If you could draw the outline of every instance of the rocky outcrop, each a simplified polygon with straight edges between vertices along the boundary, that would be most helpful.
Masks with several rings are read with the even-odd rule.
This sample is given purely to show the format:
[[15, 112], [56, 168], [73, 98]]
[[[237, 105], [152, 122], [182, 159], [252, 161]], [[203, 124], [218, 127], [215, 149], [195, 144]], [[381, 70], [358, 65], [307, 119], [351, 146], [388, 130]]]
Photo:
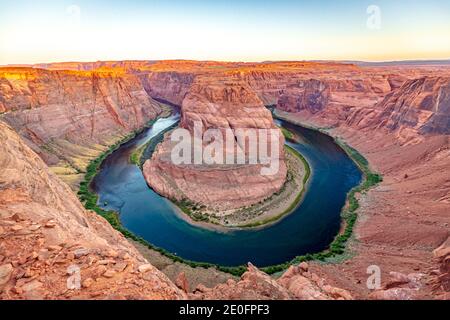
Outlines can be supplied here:
[[440, 296], [443, 299], [450, 300], [450, 236], [442, 245], [433, 252], [434, 257], [437, 261], [439, 265], [439, 270], [436, 270], [434, 274], [436, 277], [434, 280], [435, 290], [440, 293], [446, 292]]
[[390, 130], [400, 130], [403, 128], [410, 128], [421, 134], [450, 134], [450, 78], [434, 78], [427, 77], [408, 81], [402, 86], [388, 95], [375, 109], [379, 109], [382, 112], [372, 121], [373, 125], [386, 127]]
[[53, 174], [48, 169], [40, 157], [31, 150], [12, 129], [0, 121], [0, 168], [0, 260], [0, 299], [182, 299], [186, 296], [161, 273], [148, 263], [125, 238], [111, 227], [107, 221], [95, 213], [84, 210], [81, 204], [71, 190]]
[[425, 275], [418, 273], [414, 273], [406, 275], [398, 272], [389, 272], [389, 280], [382, 289], [374, 291], [369, 295], [369, 299], [376, 300], [414, 300], [417, 294], [423, 285], [422, 280]]
[[191, 299], [200, 300], [299, 300], [353, 300], [352, 296], [348, 291], [330, 286], [322, 279], [315, 274], [308, 271], [308, 266], [305, 262], [297, 266], [293, 266], [277, 280], [260, 271], [253, 265], [249, 264], [247, 273], [246, 271], [239, 281], [231, 280], [224, 284], [221, 284], [213, 288], [207, 288], [203, 286], [198, 286], [193, 293], [189, 295]]
[[233, 164], [174, 164], [171, 158], [171, 152], [174, 146], [168, 135], [165, 140], [157, 149], [150, 160], [144, 164], [144, 174], [149, 185], [159, 193], [163, 195], [180, 201], [186, 199], [195, 203], [219, 210], [226, 210], [238, 208], [254, 204], [269, 197], [283, 186], [286, 176], [287, 169], [284, 160], [284, 139], [274, 124], [269, 110], [265, 108], [261, 101], [245, 83], [230, 81], [224, 79], [204, 78], [197, 80], [191, 87], [188, 94], [183, 101], [180, 127], [186, 129], [193, 135], [195, 123], [201, 126], [201, 134], [210, 129], [219, 129], [224, 135], [228, 130], [231, 135], [232, 146], [227, 146], [224, 139], [223, 149], [224, 159], [231, 152], [237, 152], [236, 148], [245, 154], [249, 153], [249, 148], [236, 143], [236, 129], [276, 129], [279, 135], [278, 144], [279, 150], [278, 169], [274, 174], [264, 175], [261, 171], [265, 164], [253, 164], [249, 163], [237, 165]]
[[326, 83], [316, 80], [310, 80], [301, 82], [295, 87], [288, 88], [279, 98], [277, 108], [289, 112], [299, 112], [303, 110], [307, 110], [311, 113], [314, 114], [323, 110], [328, 105], [330, 97], [330, 87]]

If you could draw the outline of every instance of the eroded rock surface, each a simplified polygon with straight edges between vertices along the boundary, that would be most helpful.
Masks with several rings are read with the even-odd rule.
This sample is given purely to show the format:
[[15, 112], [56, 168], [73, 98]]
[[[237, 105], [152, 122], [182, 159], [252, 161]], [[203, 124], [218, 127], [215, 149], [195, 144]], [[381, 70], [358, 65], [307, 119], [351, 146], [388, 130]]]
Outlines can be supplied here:
[[81, 204], [68, 186], [59, 180], [47, 167], [38, 155], [31, 150], [11, 128], [0, 121], [0, 168], [0, 252], [0, 299], [182, 299], [186, 296], [159, 271], [148, 263], [124, 237], [112, 228], [107, 221], [94, 212], [85, 211]]
[[401, 87], [391, 93], [378, 105], [374, 107], [381, 110], [380, 115], [373, 120], [373, 124], [379, 126], [384, 126], [391, 130], [400, 130], [405, 127], [413, 129], [423, 134], [450, 134], [450, 78], [439, 78], [426, 77], [408, 81]]
[[293, 266], [278, 279], [276, 280], [249, 264], [247, 273], [246, 271], [239, 281], [229, 280], [226, 284], [221, 284], [213, 288], [207, 288], [203, 286], [197, 287], [194, 292], [190, 294], [190, 298], [198, 300], [206, 300], [210, 299], [217, 300], [293, 300], [353, 300], [352, 296], [348, 291], [328, 285], [324, 280], [319, 278], [316, 274], [308, 272], [308, 267], [300, 266]]

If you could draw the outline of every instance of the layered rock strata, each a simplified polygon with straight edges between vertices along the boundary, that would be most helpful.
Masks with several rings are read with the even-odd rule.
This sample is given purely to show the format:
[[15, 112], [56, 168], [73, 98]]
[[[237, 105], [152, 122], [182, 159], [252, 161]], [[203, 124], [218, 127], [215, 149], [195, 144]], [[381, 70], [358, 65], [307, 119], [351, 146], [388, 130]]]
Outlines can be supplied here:
[[17, 68], [9, 69], [0, 69], [0, 112], [4, 112], [3, 120], [12, 126], [25, 140], [30, 147], [36, 152], [68, 182], [75, 186], [82, 178], [82, 174], [90, 161], [111, 145], [133, 131], [141, 128], [161, 112], [161, 105], [148, 96], [139, 79], [132, 75], [120, 71], [85, 72], [65, 71], [50, 71], [38, 69]]

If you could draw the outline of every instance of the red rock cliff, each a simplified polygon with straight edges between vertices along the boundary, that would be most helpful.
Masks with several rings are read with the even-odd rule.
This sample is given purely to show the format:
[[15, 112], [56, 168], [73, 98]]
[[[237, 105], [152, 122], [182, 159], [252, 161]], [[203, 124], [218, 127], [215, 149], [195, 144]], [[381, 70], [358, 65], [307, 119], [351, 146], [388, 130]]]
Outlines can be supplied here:
[[35, 69], [0, 69], [0, 108], [5, 112], [4, 119], [20, 132], [24, 136], [37, 145], [41, 145], [51, 140], [60, 138], [80, 144], [99, 142], [108, 137], [140, 128], [148, 121], [155, 118], [160, 110], [160, 106], [147, 95], [139, 80], [135, 76], [118, 72], [85, 72], [51, 71]]

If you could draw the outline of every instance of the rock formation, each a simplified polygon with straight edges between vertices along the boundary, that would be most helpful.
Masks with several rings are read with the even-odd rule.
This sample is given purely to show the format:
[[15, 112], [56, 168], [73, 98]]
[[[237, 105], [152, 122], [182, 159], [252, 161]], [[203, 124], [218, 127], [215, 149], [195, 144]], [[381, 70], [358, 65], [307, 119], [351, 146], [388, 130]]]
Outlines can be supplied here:
[[248, 163], [240, 165], [219, 164], [207, 165], [184, 164], [178, 165], [174, 164], [171, 158], [171, 152], [174, 145], [168, 135], [165, 141], [158, 147], [151, 160], [146, 162], [144, 166], [144, 174], [149, 185], [159, 193], [173, 199], [182, 200], [186, 199], [195, 203], [219, 210], [225, 210], [234, 209], [254, 204], [269, 197], [280, 189], [284, 184], [287, 170], [284, 161], [284, 139], [274, 124], [270, 113], [257, 96], [245, 83], [213, 78], [198, 78], [191, 87], [182, 104], [180, 127], [186, 129], [194, 135], [194, 127], [196, 122], [202, 125], [202, 133], [209, 129], [220, 129], [223, 134], [229, 129], [232, 134], [233, 148], [227, 147], [224, 139], [224, 159], [229, 152], [235, 152], [234, 146], [247, 155], [249, 149], [236, 142], [236, 129], [274, 129], [278, 131], [279, 137], [278, 141], [279, 151], [279, 168], [275, 174], [267, 175], [261, 174], [261, 170], [265, 165]]
[[410, 128], [422, 134], [450, 134], [450, 78], [435, 78], [426, 77], [405, 82], [403, 86], [391, 92], [384, 100], [373, 108], [381, 110], [378, 117], [372, 120], [373, 124], [380, 127], [383, 126], [391, 130], [399, 130], [403, 127]]
[[193, 293], [189, 295], [191, 299], [206, 300], [300, 300], [353, 300], [352, 296], [348, 291], [330, 286], [322, 279], [315, 274], [308, 271], [308, 265], [304, 263], [298, 266], [291, 266], [280, 278], [276, 280], [249, 264], [247, 273], [246, 271], [239, 281], [229, 280], [226, 284], [221, 284], [213, 288], [207, 288], [203, 286], [197, 287]]

